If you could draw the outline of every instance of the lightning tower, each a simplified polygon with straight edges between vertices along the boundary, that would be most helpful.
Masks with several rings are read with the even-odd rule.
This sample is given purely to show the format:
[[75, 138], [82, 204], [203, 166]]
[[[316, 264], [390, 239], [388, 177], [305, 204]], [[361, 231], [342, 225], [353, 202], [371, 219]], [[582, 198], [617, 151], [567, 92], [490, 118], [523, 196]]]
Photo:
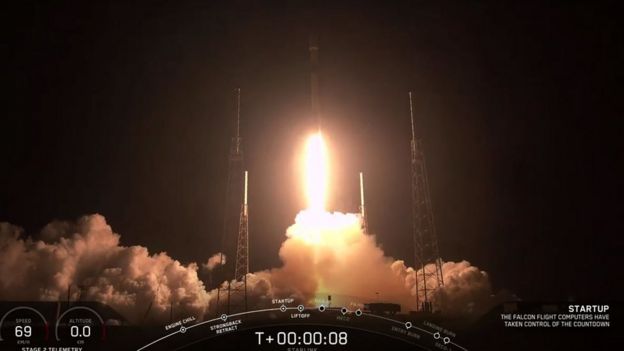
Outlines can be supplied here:
[[249, 254], [248, 235], [248, 205], [247, 201], [248, 195], [248, 171], [245, 171], [244, 176], [244, 201], [241, 210], [239, 223], [239, 227], [237, 249], [235, 271], [234, 279], [243, 279], [249, 272], [249, 263], [248, 258]]
[[[228, 176], [226, 186], [226, 198], [224, 212], [224, 226], [222, 242], [220, 273], [217, 280], [219, 282], [227, 281], [227, 291], [226, 312], [229, 313], [233, 297], [239, 290], [244, 292], [246, 302], [246, 284], [233, 284], [231, 280], [239, 280], [239, 250], [241, 253], [240, 262], [245, 262], [244, 267], [248, 272], [248, 249], [247, 206], [244, 200], [246, 179], [244, 172], [244, 162], [242, 144], [242, 139], [240, 135], [240, 89], [236, 89], [236, 108], [235, 135], [231, 140], [228, 161]], [[222, 286], [219, 284], [217, 299], [217, 313], [223, 312], [220, 302]], [[245, 246], [241, 251], [239, 247], [241, 234], [243, 237]], [[244, 226], [244, 233], [240, 233]]]
[[409, 92], [410, 115], [411, 121], [411, 160], [412, 230], [414, 249], [414, 255], [416, 294], [416, 309], [425, 312], [433, 312], [431, 297], [434, 290], [443, 286], [442, 263], [439, 253], [428, 181], [425, 158], [421, 139], [416, 138], [414, 123], [412, 99], [412, 93]]
[[[249, 264], [248, 211], [248, 205], [247, 201], [248, 195], [248, 171], [244, 171], [244, 200], [241, 207], [237, 245], [237, 249], [235, 267], [235, 273], [234, 278], [236, 282], [235, 292], [242, 292], [243, 303], [239, 303], [239, 305], [243, 305], [246, 312], [247, 310], [247, 276], [249, 272]], [[231, 299], [232, 289], [230, 286], [229, 293], [228, 303], [231, 307]]]

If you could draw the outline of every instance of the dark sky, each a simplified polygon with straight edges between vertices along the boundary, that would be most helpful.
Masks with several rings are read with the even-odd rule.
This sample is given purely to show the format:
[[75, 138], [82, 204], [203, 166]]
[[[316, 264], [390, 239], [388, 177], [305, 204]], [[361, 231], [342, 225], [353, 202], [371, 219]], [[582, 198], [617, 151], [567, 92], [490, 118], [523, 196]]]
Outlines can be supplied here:
[[481, 2], [406, 1], [372, 5], [301, 5], [231, 1], [227, 5], [214, 1], [99, 4], [39, 1], [26, 2], [9, 12], [5, 85], [8, 96], [1, 124], [0, 220], [18, 224], [34, 235], [51, 219], [73, 219], [96, 212], [105, 216], [125, 245], [145, 245], [153, 252], [165, 251], [182, 262], [203, 261], [220, 247], [227, 160], [234, 110], [233, 89], [242, 88], [242, 130], [250, 183], [251, 269], [256, 270], [279, 265], [277, 254], [285, 230], [303, 204], [296, 168], [296, 152], [312, 127], [309, 113], [308, 34], [319, 33], [323, 122], [333, 159], [332, 208], [355, 211], [357, 202], [357, 172], [364, 170], [371, 228], [388, 255], [411, 262], [409, 175], [409, 119], [407, 91], [413, 90], [418, 133], [424, 140], [441, 253], [445, 260], [466, 259], [490, 273], [495, 290], [506, 288], [527, 299], [621, 298], [614, 286], [621, 278], [622, 227], [622, 129], [614, 120], [623, 118], [620, 95], [624, 57], [615, 4], [586, 2], [556, 4]]

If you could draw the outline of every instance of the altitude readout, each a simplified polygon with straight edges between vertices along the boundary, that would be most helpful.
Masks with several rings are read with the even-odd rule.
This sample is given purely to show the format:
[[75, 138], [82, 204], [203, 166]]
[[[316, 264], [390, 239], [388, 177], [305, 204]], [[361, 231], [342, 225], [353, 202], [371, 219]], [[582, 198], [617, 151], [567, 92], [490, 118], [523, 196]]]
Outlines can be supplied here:
[[268, 344], [272, 344], [294, 346], [306, 346], [311, 345], [315, 346], [328, 345], [339, 345], [343, 346], [348, 344], [348, 333], [343, 331], [339, 332], [333, 331], [328, 332], [314, 331], [308, 331], [301, 333], [291, 331], [287, 332], [283, 331], [275, 334], [256, 331], [255, 333], [258, 345]]
[[68, 342], [74, 345], [84, 345], [91, 341], [100, 341], [105, 339], [105, 327], [102, 318], [93, 310], [89, 308], [81, 306], [71, 308], [61, 315], [56, 325], [55, 336], [58, 341]]

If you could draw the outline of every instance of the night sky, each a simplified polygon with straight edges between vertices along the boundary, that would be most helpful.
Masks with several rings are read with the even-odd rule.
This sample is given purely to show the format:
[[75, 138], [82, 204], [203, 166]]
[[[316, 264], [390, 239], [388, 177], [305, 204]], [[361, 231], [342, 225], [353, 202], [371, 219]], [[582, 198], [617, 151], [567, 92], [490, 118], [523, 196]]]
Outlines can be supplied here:
[[313, 126], [309, 106], [308, 35], [316, 32], [320, 39], [322, 121], [332, 157], [332, 209], [356, 212], [358, 199], [358, 171], [364, 171], [370, 228], [388, 255], [411, 263], [408, 90], [413, 90], [418, 135], [423, 137], [442, 258], [449, 260], [465, 259], [489, 273], [495, 291], [507, 289], [526, 299], [620, 299], [622, 236], [622, 127], [614, 122], [622, 117], [621, 95], [624, 55], [617, 6], [609, 3], [541, 4], [534, 3], [406, 1], [388, 4], [312, 5], [307, 2], [258, 3], [201, 1], [100, 4], [39, 1], [27, 2], [9, 10], [4, 84], [8, 97], [0, 124], [0, 219], [22, 226], [33, 235], [53, 219], [74, 220], [87, 213], [102, 213], [125, 245], [144, 245], [152, 252], [164, 251], [182, 262], [203, 262], [220, 248], [228, 150], [233, 127], [235, 87], [242, 90], [242, 136], [250, 183], [250, 234], [252, 271], [280, 265], [277, 253], [285, 231], [304, 204], [296, 155]]

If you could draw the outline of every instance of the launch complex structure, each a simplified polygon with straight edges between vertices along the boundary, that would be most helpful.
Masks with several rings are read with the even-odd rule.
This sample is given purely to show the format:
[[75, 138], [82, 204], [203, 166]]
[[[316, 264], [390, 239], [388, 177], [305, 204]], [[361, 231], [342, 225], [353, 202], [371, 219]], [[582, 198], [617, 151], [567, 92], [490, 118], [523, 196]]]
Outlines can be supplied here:
[[[226, 280], [226, 286], [217, 285], [216, 312], [229, 314], [238, 310], [248, 311], [247, 288], [247, 276], [249, 272], [249, 237], [248, 214], [248, 171], [244, 169], [244, 161], [242, 145], [242, 139], [240, 135], [240, 88], [236, 88], [236, 120], [235, 129], [236, 133], [231, 142], [228, 160], [228, 176], [226, 186], [226, 198], [224, 214], [224, 228], [222, 240], [220, 259], [221, 274], [218, 281]], [[220, 303], [222, 292], [224, 293], [225, 303]]]
[[[216, 314], [248, 311], [247, 288], [247, 277], [249, 270], [248, 178], [248, 173], [245, 169], [242, 144], [240, 133], [240, 89], [236, 89], [236, 110], [235, 131], [229, 150], [225, 206], [219, 281], [226, 281], [225, 285], [220, 284], [217, 288]], [[422, 312], [434, 312], [432, 300], [434, 291], [443, 286], [442, 263], [439, 253], [424, 152], [421, 139], [416, 137], [412, 97], [412, 92], [409, 92], [409, 105], [411, 124], [411, 189], [412, 237], [414, 253], [414, 267], [416, 310]], [[312, 116], [320, 132], [321, 129], [320, 87], [318, 70], [319, 66], [319, 51], [318, 38], [312, 35], [309, 42], [310, 64], [310, 100]], [[368, 216], [364, 199], [364, 177], [361, 171], [359, 175], [360, 187], [360, 204], [359, 209], [363, 232], [369, 234]], [[442, 307], [438, 302], [435, 311]]]
[[[432, 293], [437, 289], [443, 287], [442, 260], [439, 254], [438, 244], [430, 193], [425, 158], [421, 139], [417, 138], [415, 133], [412, 97], [412, 92], [409, 92], [409, 100], [411, 127], [411, 189], [412, 211], [412, 229], [414, 257], [415, 292], [417, 311], [428, 312], [433, 312]], [[441, 308], [438, 303], [437, 309]]]

